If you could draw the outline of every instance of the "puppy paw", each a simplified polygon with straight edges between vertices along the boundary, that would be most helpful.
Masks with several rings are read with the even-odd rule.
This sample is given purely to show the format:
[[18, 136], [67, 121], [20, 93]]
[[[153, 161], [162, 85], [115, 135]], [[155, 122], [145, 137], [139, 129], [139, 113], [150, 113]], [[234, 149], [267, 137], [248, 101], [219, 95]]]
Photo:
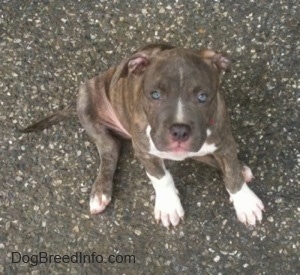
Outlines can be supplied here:
[[255, 194], [247, 185], [245, 182], [243, 186], [242, 186], [241, 190], [234, 194], [230, 194], [237, 216], [240, 222], [244, 223], [246, 225], [250, 225], [255, 226], [256, 222], [257, 221], [261, 222], [262, 218], [262, 211], [264, 210], [264, 206], [262, 202]]
[[147, 174], [151, 181], [155, 190], [156, 196], [155, 200], [155, 204], [154, 215], [157, 222], [161, 221], [164, 227], [169, 227], [170, 225], [177, 226], [181, 220], [184, 216], [184, 211], [181, 204], [179, 196], [172, 177], [168, 170], [165, 170], [165, 174], [162, 178], [158, 178], [151, 176], [148, 172]]
[[91, 195], [90, 202], [90, 210], [91, 214], [97, 214], [103, 212], [107, 206], [110, 202], [111, 201], [111, 197], [107, 195], [103, 194], [98, 195], [96, 194], [92, 196]]
[[251, 170], [248, 166], [244, 165], [243, 168], [242, 172], [245, 182], [247, 182], [247, 183], [251, 181], [253, 181], [251, 180], [255, 178], [254, 177]]
[[179, 224], [181, 218], [182, 220], [184, 216], [184, 211], [180, 201], [180, 199], [177, 193], [178, 193], [176, 188], [174, 188], [166, 187], [161, 189], [157, 192], [156, 193], [155, 206], [154, 215], [157, 222], [161, 221], [163, 225], [163, 226], [168, 227], [171, 225], [176, 226]]

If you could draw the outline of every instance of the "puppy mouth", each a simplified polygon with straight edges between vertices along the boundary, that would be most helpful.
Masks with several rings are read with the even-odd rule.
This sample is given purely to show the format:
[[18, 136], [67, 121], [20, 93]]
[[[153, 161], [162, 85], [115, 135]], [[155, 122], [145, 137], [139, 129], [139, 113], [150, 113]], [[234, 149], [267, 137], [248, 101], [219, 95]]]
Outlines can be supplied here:
[[173, 142], [167, 147], [167, 151], [169, 152], [176, 153], [186, 153], [191, 152], [191, 149], [189, 144], [187, 143], [189, 142]]
[[166, 153], [170, 153], [174, 155], [179, 155], [177, 156], [185, 155], [191, 153], [196, 153], [201, 147], [204, 141], [203, 142], [203, 137], [199, 136], [195, 136], [191, 135], [188, 139], [184, 140], [175, 140], [168, 134], [163, 135], [161, 134], [156, 133], [158, 132], [153, 133], [153, 136], [150, 134], [151, 130], [150, 124], [146, 129], [146, 133], [149, 138], [150, 143], [150, 147], [153, 146], [152, 150], [156, 150], [160, 152]]

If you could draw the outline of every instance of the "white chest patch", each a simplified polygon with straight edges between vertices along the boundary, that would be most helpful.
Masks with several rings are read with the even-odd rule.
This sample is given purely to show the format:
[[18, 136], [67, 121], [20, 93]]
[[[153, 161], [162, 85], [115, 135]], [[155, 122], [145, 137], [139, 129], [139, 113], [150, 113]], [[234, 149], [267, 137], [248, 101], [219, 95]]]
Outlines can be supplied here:
[[[214, 143], [210, 144], [209, 144], [205, 142], [198, 152], [177, 152], [159, 151], [156, 147], [150, 135], [151, 127], [149, 124], [146, 129], [146, 133], [149, 140], [150, 147], [149, 149], [149, 153], [163, 159], [168, 159], [177, 161], [181, 161], [187, 158], [198, 157], [204, 156], [210, 154], [212, 154], [217, 148]], [[208, 136], [212, 133], [211, 132], [208, 128], [207, 132], [207, 136]]]

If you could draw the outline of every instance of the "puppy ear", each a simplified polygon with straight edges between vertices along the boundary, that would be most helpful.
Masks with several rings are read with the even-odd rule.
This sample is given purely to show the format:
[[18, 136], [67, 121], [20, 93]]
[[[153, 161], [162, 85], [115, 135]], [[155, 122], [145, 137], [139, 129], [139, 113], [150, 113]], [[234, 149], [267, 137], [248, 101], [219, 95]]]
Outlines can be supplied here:
[[151, 44], [141, 48], [130, 57], [122, 61], [120, 65], [118, 66], [114, 75], [112, 79], [111, 84], [112, 86], [116, 84], [119, 79], [125, 77], [129, 76], [131, 74], [137, 76], [142, 74], [147, 68], [150, 64], [154, 56], [163, 51], [174, 48], [175, 47], [165, 44]]
[[[127, 61], [125, 67], [123, 71], [123, 74], [127, 75], [128, 74], [133, 74], [138, 75], [144, 72], [147, 67], [150, 63], [150, 59], [149, 56], [143, 53], [138, 53], [134, 55], [128, 60]], [[127, 64], [127, 69], [126, 67]]]
[[230, 72], [231, 70], [231, 62], [230, 60], [225, 54], [216, 52], [212, 50], [203, 50], [201, 51], [200, 52], [200, 56], [208, 63], [216, 67], [219, 71]]

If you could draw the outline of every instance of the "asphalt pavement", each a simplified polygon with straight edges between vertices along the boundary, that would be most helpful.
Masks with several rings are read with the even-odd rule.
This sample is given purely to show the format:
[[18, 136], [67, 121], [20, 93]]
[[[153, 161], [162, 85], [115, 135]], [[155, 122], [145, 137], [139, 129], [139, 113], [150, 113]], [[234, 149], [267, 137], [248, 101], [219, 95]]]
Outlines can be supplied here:
[[[175, 1], [92, 0], [88, 1], [28, 0], [1, 0], [0, 5], [0, 242], [0, 274], [241, 274], [300, 274], [299, 136], [300, 60], [300, 9], [298, 0], [246, 1], [221, 0]], [[89, 195], [99, 164], [97, 150], [76, 119], [55, 126], [40, 133], [20, 134], [17, 129], [75, 102], [78, 86], [84, 81], [118, 63], [136, 49], [146, 44], [159, 42], [190, 48], [209, 48], [226, 52], [232, 61], [232, 72], [224, 76], [222, 83], [232, 122], [233, 132], [239, 147], [239, 158], [252, 168], [255, 178], [250, 186], [264, 202], [266, 209], [262, 223], [253, 228], [247, 228], [238, 221], [220, 176], [215, 170], [191, 161], [167, 163], [178, 187], [186, 214], [185, 220], [178, 227], [167, 229], [156, 223], [153, 216], [154, 192], [142, 166], [133, 155], [130, 142], [125, 142], [116, 175], [112, 202], [102, 215], [91, 216], [89, 212]]]

